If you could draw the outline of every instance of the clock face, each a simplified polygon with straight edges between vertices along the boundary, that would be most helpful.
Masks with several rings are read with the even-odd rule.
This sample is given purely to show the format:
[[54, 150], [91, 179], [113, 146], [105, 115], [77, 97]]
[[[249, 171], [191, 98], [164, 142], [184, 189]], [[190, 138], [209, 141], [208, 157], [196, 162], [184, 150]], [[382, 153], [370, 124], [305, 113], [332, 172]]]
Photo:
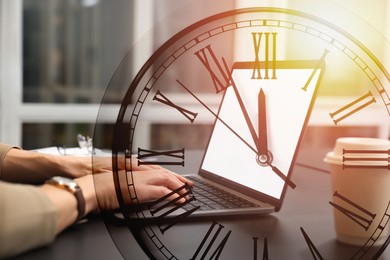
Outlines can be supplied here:
[[[373, 117], [367, 116], [374, 107], [381, 122], [389, 122], [389, 96], [388, 92], [389, 76], [381, 61], [358, 39], [333, 23], [312, 14], [293, 9], [270, 7], [231, 10], [213, 15], [191, 25], [177, 33], [158, 48], [137, 72], [135, 77], [129, 76], [124, 63], [120, 66], [107, 91], [124, 91], [113, 133], [113, 163], [130, 158], [133, 153], [145, 164], [158, 164], [179, 173], [197, 173], [200, 169], [247, 187], [253, 191], [263, 193], [279, 210], [287, 193], [309, 190], [294, 175], [299, 167], [305, 167], [307, 171], [318, 171], [318, 166], [311, 161], [297, 161], [307, 124], [316, 118], [323, 118], [324, 124], [337, 128], [372, 123]], [[283, 222], [276, 213], [263, 218], [261, 223], [237, 220], [237, 225], [230, 225], [213, 218], [190, 224], [199, 231], [188, 235], [190, 240], [182, 241], [177, 238], [188, 232], [185, 225], [173, 221], [167, 222], [170, 212], [164, 213], [149, 209], [148, 215], [152, 215], [155, 221], [146, 221], [144, 212], [123, 205], [130, 203], [138, 206], [136, 186], [132, 178], [132, 166], [128, 165], [125, 172], [114, 170], [114, 179], [121, 208], [121, 217], [149, 257], [160, 259], [199, 259], [202, 254], [208, 258], [220, 257], [224, 259], [234, 256], [255, 257], [257, 247], [267, 249], [262, 254], [278, 259], [278, 249], [285, 248], [285, 253], [303, 259], [338, 257], [369, 258], [384, 251], [386, 243], [368, 243], [360, 247], [345, 247], [341, 255], [328, 255], [316, 247], [315, 239], [323, 234], [313, 234], [303, 218], [288, 237], [281, 238], [277, 233]], [[306, 217], [318, 218], [316, 225], [330, 221], [332, 207], [330, 194], [328, 200], [315, 202]], [[149, 141], [154, 132], [149, 125], [150, 120], [164, 133], [158, 145]], [[326, 218], [316, 210], [316, 203], [327, 203], [329, 208]], [[297, 238], [306, 240], [307, 251], [293, 250]], [[371, 230], [385, 229], [387, 222], [379, 224], [375, 221]], [[246, 248], [234, 248], [235, 243], [247, 239]], [[182, 129], [181, 133], [164, 128], [164, 124], [174, 124], [173, 129]], [[386, 204], [377, 215], [389, 217]], [[157, 203], [163, 203], [161, 207], [174, 206], [163, 198]], [[186, 218], [198, 209], [194, 207], [181, 217]], [[321, 188], [321, 183], [316, 183], [311, 189]], [[196, 199], [188, 189], [189, 198]], [[333, 236], [324, 241], [335, 241]], [[303, 201], [287, 201], [293, 204]], [[120, 250], [126, 250], [124, 245]]]

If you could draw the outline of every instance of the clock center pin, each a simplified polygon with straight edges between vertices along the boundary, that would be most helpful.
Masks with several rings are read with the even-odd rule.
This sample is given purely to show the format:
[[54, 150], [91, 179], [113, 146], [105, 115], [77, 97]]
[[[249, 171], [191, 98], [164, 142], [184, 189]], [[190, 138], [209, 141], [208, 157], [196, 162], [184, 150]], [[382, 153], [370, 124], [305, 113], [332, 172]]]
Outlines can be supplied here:
[[273, 159], [273, 156], [271, 152], [268, 152], [268, 154], [262, 154], [256, 155], [256, 159], [257, 163], [261, 166], [267, 166], [272, 163]]

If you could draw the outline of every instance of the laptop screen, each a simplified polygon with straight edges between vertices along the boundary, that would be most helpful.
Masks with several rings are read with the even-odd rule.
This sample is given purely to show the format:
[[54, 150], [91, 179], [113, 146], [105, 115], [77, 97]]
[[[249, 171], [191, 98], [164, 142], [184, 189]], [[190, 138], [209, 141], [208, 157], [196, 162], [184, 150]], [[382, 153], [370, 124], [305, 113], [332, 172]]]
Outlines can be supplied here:
[[[319, 61], [279, 61], [276, 67], [276, 79], [252, 79], [253, 69], [253, 63], [247, 62], [235, 63], [232, 72], [232, 79], [251, 121], [258, 137], [259, 132], [258, 115], [258, 96], [261, 88], [265, 94], [266, 115], [268, 142], [268, 148], [273, 157], [271, 164], [276, 167], [286, 176], [290, 176], [298, 145], [302, 136], [303, 129], [307, 123], [323, 68], [319, 65]], [[225, 180], [239, 188], [243, 188], [252, 192], [263, 194], [278, 200], [282, 197], [285, 186], [285, 181], [275, 173], [269, 165], [262, 165], [258, 162], [255, 141], [251, 134], [233, 86], [229, 86], [224, 94], [209, 142], [201, 167], [201, 173], [221, 177], [217, 179]], [[302, 89], [311, 77], [307, 90]], [[265, 72], [261, 71], [263, 77]]]

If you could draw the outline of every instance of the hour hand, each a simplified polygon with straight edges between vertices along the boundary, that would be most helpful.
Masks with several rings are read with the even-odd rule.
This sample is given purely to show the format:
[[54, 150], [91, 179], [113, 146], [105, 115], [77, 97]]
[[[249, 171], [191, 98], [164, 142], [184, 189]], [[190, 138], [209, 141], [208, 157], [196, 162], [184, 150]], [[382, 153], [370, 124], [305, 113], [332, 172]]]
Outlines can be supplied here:
[[264, 164], [271, 161], [271, 156], [269, 152], [268, 145], [267, 125], [266, 106], [266, 97], [264, 92], [263, 89], [261, 89], [258, 96], [258, 136], [259, 134], [257, 148], [258, 146], [258, 159], [259, 163]]

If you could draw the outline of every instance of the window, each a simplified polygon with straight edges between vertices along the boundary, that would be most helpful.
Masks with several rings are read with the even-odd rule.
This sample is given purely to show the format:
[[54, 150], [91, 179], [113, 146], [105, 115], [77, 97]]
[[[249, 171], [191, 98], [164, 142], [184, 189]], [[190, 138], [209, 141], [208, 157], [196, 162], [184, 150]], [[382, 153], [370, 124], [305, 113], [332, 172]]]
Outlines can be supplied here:
[[[176, 10], [195, 1], [191, 0], [176, 1], [172, 0], [157, 1], [147, 0], [121, 0], [115, 1], [101, 0], [2, 0], [0, 6], [0, 141], [20, 145], [27, 149], [32, 149], [55, 144], [70, 146], [76, 145], [76, 136], [79, 132], [84, 135], [92, 136], [100, 102], [110, 79], [129, 47], [158, 22]], [[386, 12], [386, 2], [384, 1], [372, 8], [364, 1], [337, 0], [337, 2], [348, 7], [353, 6], [353, 11], [359, 13], [364, 12], [363, 18], [369, 21], [380, 30], [385, 32], [386, 19], [386, 15], [377, 15], [378, 11]], [[164, 140], [160, 135], [159, 129], [171, 128], [175, 131], [184, 131], [172, 121], [172, 125], [161, 125], [155, 122], [148, 122], [150, 128], [146, 133], [145, 139], [153, 139], [149, 144], [157, 148], [161, 145], [154, 139]], [[112, 118], [106, 117], [108, 133], [117, 111], [114, 105], [112, 111]], [[170, 32], [155, 32], [156, 45]], [[115, 103], [121, 100], [121, 92], [109, 98]], [[104, 146], [110, 141], [102, 135], [100, 145]], [[202, 16], [203, 8], [199, 7], [194, 13]], [[316, 126], [321, 125], [321, 117], [313, 121]], [[386, 136], [389, 129], [379, 131], [379, 135]], [[210, 131], [207, 125], [199, 127], [206, 131]], [[369, 130], [368, 135], [378, 131]], [[237, 1], [239, 7], [244, 1]], [[157, 46], [150, 46], [150, 52]], [[318, 129], [313, 132], [323, 131]], [[372, 9], [372, 13], [366, 11]]]

